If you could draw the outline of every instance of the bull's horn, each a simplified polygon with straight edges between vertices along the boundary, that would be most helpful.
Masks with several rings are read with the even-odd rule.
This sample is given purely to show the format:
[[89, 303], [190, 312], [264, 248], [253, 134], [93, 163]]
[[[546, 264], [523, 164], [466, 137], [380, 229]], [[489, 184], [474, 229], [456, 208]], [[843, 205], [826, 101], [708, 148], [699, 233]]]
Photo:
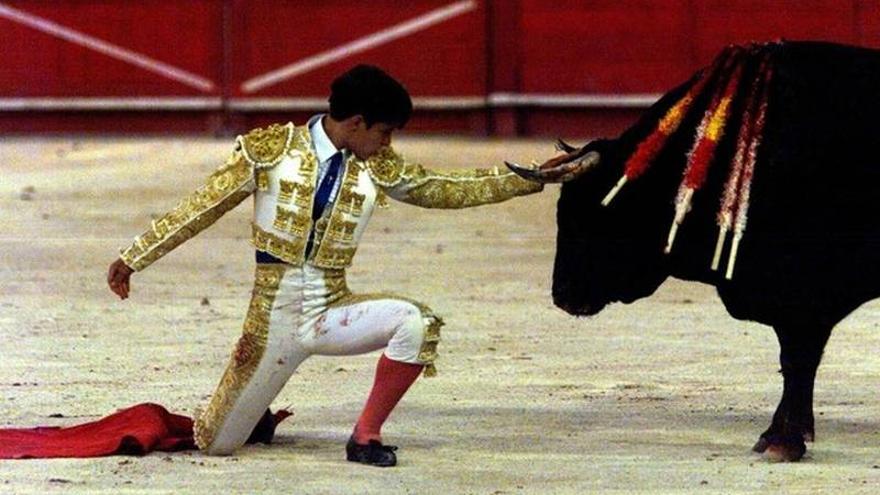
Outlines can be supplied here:
[[600, 160], [600, 154], [596, 151], [590, 151], [578, 159], [545, 168], [529, 168], [513, 163], [505, 162], [509, 169], [525, 179], [545, 183], [567, 182], [581, 175], [598, 164]]
[[567, 153], [571, 153], [579, 149], [567, 143], [560, 138], [558, 138], [555, 147], [557, 151], [561, 151]]
[[518, 164], [505, 161], [505, 165], [512, 171], [521, 177], [525, 179], [537, 182], [544, 182], [539, 174], [536, 168], [531, 168], [522, 166]]

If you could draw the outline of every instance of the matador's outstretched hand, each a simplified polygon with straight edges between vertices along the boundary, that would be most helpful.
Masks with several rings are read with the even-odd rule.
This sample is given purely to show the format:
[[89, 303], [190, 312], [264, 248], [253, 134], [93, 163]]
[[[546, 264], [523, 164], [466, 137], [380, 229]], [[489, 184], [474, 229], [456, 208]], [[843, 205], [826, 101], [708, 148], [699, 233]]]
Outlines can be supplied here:
[[127, 298], [130, 290], [130, 278], [133, 272], [121, 259], [118, 259], [110, 265], [107, 281], [111, 291], [118, 295], [123, 300]]

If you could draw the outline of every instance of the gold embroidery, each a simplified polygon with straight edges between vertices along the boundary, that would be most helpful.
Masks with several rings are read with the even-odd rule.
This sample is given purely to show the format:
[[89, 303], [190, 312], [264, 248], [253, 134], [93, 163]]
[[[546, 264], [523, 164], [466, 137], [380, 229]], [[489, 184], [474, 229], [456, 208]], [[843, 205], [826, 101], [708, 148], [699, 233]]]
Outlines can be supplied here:
[[283, 179], [279, 181], [279, 188], [278, 203], [289, 203], [293, 197], [296, 190], [299, 186], [299, 184], [291, 181], [283, 180]]
[[294, 199], [294, 203], [301, 209], [311, 211], [314, 187], [312, 185], [300, 184], [296, 184], [296, 190]]
[[294, 266], [300, 266], [302, 265], [306, 242], [301, 239], [286, 240], [271, 233], [262, 230], [257, 224], [252, 224], [252, 242], [255, 248], [259, 250], [270, 254]]
[[404, 160], [389, 147], [384, 147], [367, 160], [364, 166], [375, 183], [384, 187], [391, 187], [399, 183], [402, 178]]
[[354, 164], [354, 159], [350, 159], [346, 168], [346, 172], [343, 179], [343, 187], [347, 189], [351, 189], [357, 187], [359, 183], [359, 178], [360, 168]]
[[360, 216], [363, 210], [363, 206], [366, 196], [363, 194], [359, 194], [348, 188], [343, 188], [340, 192], [336, 207], [354, 216]]
[[380, 189], [381, 190], [377, 190], [377, 193], [375, 201], [376, 206], [381, 209], [385, 209], [389, 208], [389, 204], [386, 193]]
[[209, 448], [241, 393], [248, 384], [264, 355], [269, 331], [269, 321], [275, 298], [286, 268], [283, 264], [258, 264], [256, 268], [255, 283], [249, 308], [243, 327], [243, 331], [221, 380], [207, 408], [197, 415], [193, 428], [195, 441], [200, 449], [205, 450]]
[[291, 147], [287, 149], [289, 155], [293, 156], [296, 151], [309, 150], [311, 149], [311, 136], [307, 126], [301, 126], [297, 127], [294, 127], [292, 134]]
[[419, 206], [431, 208], [462, 208], [501, 202], [517, 196], [534, 193], [544, 189], [542, 184], [523, 179], [511, 172], [502, 174], [496, 169], [491, 170], [479, 169], [471, 171], [454, 171], [443, 174], [428, 170], [419, 165], [407, 164], [401, 186], [402, 200]]
[[348, 292], [348, 289], [344, 270], [324, 270], [324, 282], [327, 289], [328, 293], [333, 294]]
[[297, 237], [305, 238], [308, 234], [311, 227], [311, 219], [307, 216], [302, 214], [302, 209], [299, 214], [295, 216], [292, 224], [287, 231]]
[[264, 191], [268, 190], [269, 186], [269, 180], [268, 173], [264, 170], [260, 169], [257, 173], [257, 187], [260, 191]]
[[349, 243], [353, 242], [355, 229], [357, 228], [357, 222], [347, 221], [338, 221], [340, 222], [333, 223], [331, 228], [325, 235], [325, 239], [345, 243]]
[[258, 128], [239, 138], [243, 154], [248, 161], [257, 168], [270, 167], [274, 166], [281, 162], [291, 146], [295, 132], [294, 126], [290, 122], [286, 125], [274, 124], [265, 128]]
[[332, 305], [337, 301], [351, 294], [345, 278], [345, 270], [328, 270], [324, 270], [324, 285], [327, 292], [325, 305]]
[[317, 168], [317, 159], [311, 151], [309, 151], [304, 154], [303, 159], [300, 166], [300, 172], [305, 176], [309, 176], [314, 173]]
[[325, 245], [320, 249], [319, 254], [313, 261], [313, 265], [323, 268], [337, 269], [341, 269], [351, 265], [352, 260], [356, 251], [356, 247], [330, 247]]
[[437, 372], [436, 367], [434, 363], [438, 356], [437, 348], [441, 338], [441, 327], [446, 323], [427, 306], [417, 301], [408, 300], [419, 308], [426, 326], [423, 341], [417, 358], [425, 365], [424, 376], [429, 377], [436, 376]]
[[152, 222], [151, 228], [135, 239], [132, 245], [121, 252], [120, 256], [129, 267], [139, 272], [187, 240], [191, 238], [212, 224], [224, 214], [239, 204], [253, 192], [253, 169], [238, 151], [230, 160], [209, 177], [207, 183], [185, 198], [173, 209], [160, 218]]
[[274, 220], [273, 225], [277, 230], [283, 231], [287, 231], [289, 225], [294, 221], [295, 217], [295, 212], [285, 209], [280, 206], [276, 206], [276, 215]]
[[[385, 147], [364, 163], [369, 175], [375, 183], [384, 188], [385, 192], [400, 200], [420, 206], [432, 208], [462, 208], [504, 201], [513, 197], [537, 192], [543, 189], [543, 184], [522, 179], [512, 172], [500, 172], [497, 168], [441, 173], [428, 170], [420, 165], [408, 162], [389, 147]], [[384, 199], [380, 194], [375, 201], [380, 208], [384, 206]]]
[[320, 238], [326, 230], [329, 220], [329, 218], [325, 215], [319, 218], [315, 224], [315, 229], [316, 237]]
[[[313, 205], [313, 198], [317, 176], [316, 172], [317, 166], [317, 160], [311, 151], [300, 154], [300, 159], [299, 173], [301, 181], [294, 184], [294, 203], [299, 209], [299, 213], [303, 218], [310, 219], [311, 217]], [[303, 221], [300, 221], [299, 226], [302, 227]], [[310, 226], [310, 225], [306, 227], [306, 232]]]
[[281, 179], [279, 182], [280, 190], [278, 198], [279, 203], [290, 203], [292, 199], [296, 205], [301, 208], [307, 208], [311, 205], [313, 186], [309, 185]]

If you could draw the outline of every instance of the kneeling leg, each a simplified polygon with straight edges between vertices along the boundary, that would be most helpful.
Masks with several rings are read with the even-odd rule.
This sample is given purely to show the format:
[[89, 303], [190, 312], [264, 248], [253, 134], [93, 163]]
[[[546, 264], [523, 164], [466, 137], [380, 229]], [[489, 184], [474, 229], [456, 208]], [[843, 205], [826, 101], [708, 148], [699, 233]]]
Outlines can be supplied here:
[[[295, 370], [309, 354], [293, 339], [289, 338], [295, 318], [283, 310], [275, 310], [279, 300], [284, 301], [279, 294], [279, 287], [284, 271], [283, 265], [258, 265], [256, 283], [242, 334], [218, 386], [206, 410], [198, 414], [194, 426], [194, 437], [199, 448], [210, 455], [228, 455], [247, 441], [262, 418], [266, 418], [266, 410]], [[256, 441], [266, 438], [265, 428], [256, 432]]]

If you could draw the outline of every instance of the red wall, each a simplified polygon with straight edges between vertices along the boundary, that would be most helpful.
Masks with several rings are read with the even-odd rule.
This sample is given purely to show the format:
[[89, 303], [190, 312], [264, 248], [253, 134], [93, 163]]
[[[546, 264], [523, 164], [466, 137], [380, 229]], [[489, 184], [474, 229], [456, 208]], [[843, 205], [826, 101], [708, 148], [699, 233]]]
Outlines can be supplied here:
[[[252, 110], [268, 99], [271, 104], [283, 104], [291, 98], [312, 99], [324, 105], [332, 79], [356, 63], [367, 63], [381, 66], [403, 81], [414, 97], [441, 98], [448, 101], [462, 98], [479, 99], [487, 95], [486, 22], [485, 2], [470, 0], [422, 0], [410, 2], [391, 0], [311, 2], [310, 6], [299, 2], [281, 2], [270, 0], [232, 0], [232, 10], [238, 13], [230, 25], [232, 44], [228, 83], [231, 107], [239, 111], [238, 127], [260, 124], [279, 116]], [[298, 62], [311, 60], [334, 49], [420, 19], [425, 25], [412, 27], [412, 33], [363, 50], [256, 90], [248, 88], [247, 83], [257, 77]], [[458, 111], [415, 121], [413, 127], [483, 131], [485, 121], [470, 125], [471, 113]]]
[[419, 110], [409, 129], [481, 134], [590, 135], [613, 133], [626, 126], [651, 100], [707, 62], [726, 44], [769, 39], [819, 39], [880, 47], [880, 2], [873, 0], [414, 0], [291, 2], [272, 0], [145, 0], [137, 3], [111, 0], [0, 0], [0, 46], [4, 46], [0, 83], [0, 132], [62, 131], [71, 132], [189, 132], [230, 133], [275, 120], [302, 119], [323, 107], [331, 78], [356, 63], [380, 64], [408, 85]]
[[[222, 21], [222, 6], [217, 2], [209, 0], [126, 2], [123, 9], [117, 1], [84, 1], [18, 0], [0, 2], [0, 7], [11, 7], [41, 19], [45, 23], [54, 23], [153, 59], [164, 62], [213, 81], [222, 81], [222, 31], [218, 29]], [[202, 91], [156, 75], [130, 63], [105, 55], [80, 43], [72, 42], [8, 18], [0, 17], [0, 44], [3, 48], [3, 67], [0, 73], [0, 93], [3, 97], [18, 96], [78, 96], [82, 97], [145, 95], [202, 95]], [[207, 94], [220, 95], [219, 88]]]

